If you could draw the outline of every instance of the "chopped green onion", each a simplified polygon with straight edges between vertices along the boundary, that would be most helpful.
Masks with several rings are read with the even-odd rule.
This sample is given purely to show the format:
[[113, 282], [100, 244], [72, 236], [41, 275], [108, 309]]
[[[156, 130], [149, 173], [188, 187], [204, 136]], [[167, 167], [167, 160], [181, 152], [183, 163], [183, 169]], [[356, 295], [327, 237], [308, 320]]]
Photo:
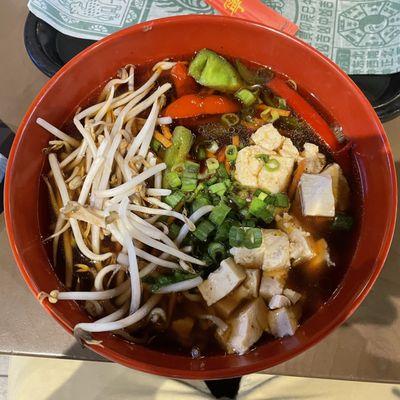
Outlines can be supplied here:
[[266, 205], [270, 205], [274, 206], [275, 204], [275, 195], [271, 194], [269, 195], [267, 195], [267, 197], [263, 199], [263, 200]]
[[220, 163], [217, 172], [219, 177], [223, 179], [228, 179], [229, 177], [229, 175], [226, 169], [224, 164]]
[[210, 143], [207, 147], [206, 150], [212, 153], [216, 153], [219, 147], [217, 142], [215, 140], [211, 142]]
[[223, 182], [228, 189], [233, 185], [233, 182], [229, 179], [224, 179]]
[[242, 247], [243, 242], [244, 240], [245, 234], [244, 230], [240, 227], [232, 226], [229, 231], [229, 245], [232, 247]]
[[288, 208], [290, 204], [288, 196], [284, 193], [278, 193], [274, 195], [274, 204], [276, 207], [283, 208]]
[[332, 229], [337, 230], [344, 231], [350, 231], [354, 223], [354, 221], [352, 217], [348, 215], [344, 214], [337, 214], [334, 219], [332, 223]]
[[273, 217], [274, 217], [273, 213], [267, 208], [265, 203], [261, 200], [258, 198], [253, 198], [250, 204], [249, 209], [250, 214], [251, 214], [256, 217], [263, 220], [264, 222], [269, 223], [273, 221]]
[[242, 208], [239, 212], [241, 216], [245, 219], [250, 218], [251, 216], [251, 214], [248, 208]]
[[210, 193], [210, 196], [212, 205], [217, 206], [218, 206], [223, 198], [223, 195], [216, 194]]
[[263, 201], [265, 201], [265, 199], [269, 196], [264, 192], [260, 192], [262, 193], [258, 194], [257, 198], [258, 196], [258, 200], [259, 199]]
[[273, 172], [278, 170], [280, 168], [280, 164], [279, 161], [273, 158], [270, 158], [268, 162], [266, 162], [265, 167], [269, 172]]
[[172, 172], [167, 172], [165, 175], [165, 182], [166, 186], [173, 189], [178, 188], [181, 184], [181, 180], [179, 177], [178, 173], [174, 171], [175, 172], [170, 171]]
[[213, 224], [209, 221], [205, 220], [201, 222], [193, 233], [194, 236], [201, 241], [206, 241], [209, 235], [214, 229], [215, 228]]
[[279, 105], [277, 106], [281, 109], [286, 109], [287, 105], [286, 100], [282, 98], [279, 97], [278, 99]]
[[208, 158], [206, 161], [206, 165], [208, 170], [211, 172], [216, 171], [218, 169], [219, 165], [219, 163], [217, 159], [215, 158]]
[[182, 227], [175, 223], [172, 223], [169, 227], [169, 237], [173, 240], [177, 237], [179, 233], [181, 228]]
[[150, 146], [152, 150], [156, 153], [158, 153], [163, 147], [161, 143], [162, 142], [160, 142], [154, 138], [151, 141]]
[[265, 163], [267, 163], [269, 160], [269, 155], [265, 154], [258, 154], [254, 157], [257, 159]]
[[225, 204], [221, 202], [218, 206], [214, 207], [209, 216], [209, 220], [215, 224], [216, 226], [220, 226], [224, 221], [227, 216], [231, 210], [232, 209]]
[[221, 121], [228, 127], [234, 126], [238, 124], [240, 120], [238, 116], [236, 114], [232, 113], [226, 113], [228, 114], [223, 114], [221, 117]]
[[231, 227], [237, 222], [231, 219], [225, 219], [225, 220], [218, 228], [215, 235], [215, 240], [218, 241], [224, 241], [228, 240], [229, 236], [229, 232]]
[[176, 191], [167, 196], [162, 200], [173, 208], [177, 206], [184, 198], [185, 197], [183, 193], [179, 191]]
[[241, 102], [243, 103], [245, 107], [248, 107], [252, 105], [256, 102], [257, 98], [250, 90], [244, 88], [237, 91], [234, 96]]
[[218, 181], [218, 177], [215, 175], [211, 177], [210, 177], [206, 183], [209, 187], [210, 186]]
[[238, 151], [236, 146], [234, 145], [229, 145], [226, 147], [225, 154], [228, 161], [235, 161], [237, 157]]
[[196, 155], [198, 160], [205, 160], [206, 158], [206, 152], [203, 146], [199, 146], [197, 150], [197, 154]]
[[173, 172], [177, 172], [178, 174], [182, 174], [184, 170], [185, 169], [184, 164], [183, 162], [176, 164], [172, 166], [171, 171]]
[[265, 122], [272, 123], [276, 121], [280, 117], [278, 111], [274, 110], [271, 110], [270, 108], [266, 108], [260, 115], [260, 116]]
[[210, 205], [210, 202], [208, 198], [204, 196], [199, 196], [195, 198], [192, 204], [192, 213], [199, 209], [200, 208], [206, 205]]
[[208, 254], [213, 260], [213, 261], [218, 262], [222, 260], [225, 256], [226, 255], [226, 251], [224, 245], [220, 243], [216, 242], [211, 242], [208, 246], [207, 250]]
[[226, 185], [222, 182], [219, 182], [214, 184], [209, 187], [209, 191], [214, 194], [216, 194], [220, 196], [223, 196], [225, 193], [227, 189]]
[[200, 166], [198, 163], [191, 161], [185, 161], [184, 166], [184, 173], [193, 173], [197, 174], [199, 172]]
[[249, 249], [252, 249], [260, 247], [262, 243], [262, 232], [260, 228], [249, 228], [245, 230], [245, 234], [243, 242], [243, 246]]
[[185, 280], [192, 279], [199, 276], [195, 274], [191, 274], [183, 271], [178, 270], [174, 270], [173, 274], [166, 275], [162, 275], [156, 278], [155, 278], [154, 282], [151, 287], [151, 291], [154, 292], [158, 292], [162, 287], [170, 285], [174, 283], [180, 282]]
[[196, 189], [197, 183], [197, 179], [195, 178], [187, 177], [183, 176], [182, 179], [182, 183], [181, 190], [184, 192], [192, 192]]
[[246, 206], [247, 202], [246, 199], [244, 199], [239, 196], [235, 194], [231, 194], [230, 193], [229, 198], [239, 209], [241, 209]]
[[245, 227], [256, 227], [256, 222], [258, 222], [254, 219], [246, 219], [242, 221], [242, 225]]
[[264, 201], [258, 198], [253, 198], [249, 206], [249, 209], [250, 213], [257, 217], [265, 208], [266, 207]]

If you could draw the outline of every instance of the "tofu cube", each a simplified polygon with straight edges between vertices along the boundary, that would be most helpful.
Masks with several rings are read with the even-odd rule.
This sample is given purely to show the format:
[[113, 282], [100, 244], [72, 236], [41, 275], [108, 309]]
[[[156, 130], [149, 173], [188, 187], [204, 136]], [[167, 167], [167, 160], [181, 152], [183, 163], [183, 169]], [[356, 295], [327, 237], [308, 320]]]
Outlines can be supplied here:
[[230, 293], [246, 278], [246, 274], [243, 268], [236, 264], [232, 258], [227, 258], [220, 263], [220, 268], [209, 274], [208, 278], [199, 285], [198, 288], [208, 306], [212, 305]]
[[280, 308], [284, 307], [288, 307], [291, 306], [291, 302], [286, 296], [279, 294], [275, 294], [270, 300], [268, 304], [268, 306], [271, 310]]
[[[257, 145], [245, 147], [238, 152], [236, 162], [235, 177], [238, 182], [244, 186], [252, 188], [257, 188], [268, 191], [272, 193], [284, 192], [287, 188], [294, 168], [295, 158], [289, 157], [284, 157], [267, 150], [260, 146]], [[271, 159], [275, 159], [279, 164], [279, 168], [273, 171], [269, 171], [265, 166], [265, 162], [256, 157], [260, 155], [268, 155]]]
[[298, 322], [291, 308], [280, 308], [275, 310], [269, 311], [268, 316], [268, 320], [269, 332], [274, 336], [280, 338], [287, 336], [291, 336], [295, 333], [298, 326]]
[[326, 164], [326, 160], [325, 156], [321, 153], [319, 153], [319, 149], [317, 145], [310, 143], [305, 143], [303, 152], [300, 153], [301, 159], [305, 159], [305, 172], [308, 173], [316, 174], [320, 173]]
[[263, 263], [265, 248], [263, 242], [260, 247], [253, 249], [248, 249], [244, 247], [234, 247], [230, 249], [230, 253], [234, 258], [235, 262], [247, 268], [261, 268]]
[[310, 234], [302, 229], [298, 223], [293, 217], [286, 213], [284, 213], [283, 216], [277, 216], [276, 218], [277, 226], [286, 233], [288, 234], [289, 238], [290, 245], [289, 247], [290, 257], [292, 261], [292, 265], [297, 265], [302, 263], [311, 259], [315, 254], [312, 248], [312, 239]]
[[271, 153], [267, 151], [263, 148], [259, 146], [255, 145], [256, 146], [247, 146], [242, 149], [238, 152], [235, 164], [235, 178], [241, 185], [252, 188], [258, 188], [258, 177], [265, 164], [262, 160], [258, 159], [257, 156], [261, 154], [270, 155]]
[[261, 296], [267, 301], [269, 301], [274, 295], [278, 295], [282, 294], [283, 290], [284, 284], [277, 279], [263, 274], [263, 276], [261, 280], [260, 291], [260, 296]]
[[330, 176], [326, 176], [313, 174], [303, 174], [300, 179], [299, 188], [300, 198], [303, 216], [313, 216], [334, 217], [335, 213], [335, 202], [332, 187], [332, 179]]
[[258, 187], [263, 190], [273, 193], [285, 192], [290, 182], [294, 167], [295, 159], [291, 157], [286, 157], [278, 156], [270, 156], [270, 160], [275, 160], [279, 163], [279, 167], [277, 170], [271, 171], [264, 167], [260, 171], [258, 179]]
[[289, 157], [293, 158], [297, 160], [299, 156], [299, 152], [297, 148], [293, 145], [293, 143], [291, 139], [285, 137], [282, 144], [281, 148], [278, 150], [278, 154], [282, 156], [283, 157]]
[[246, 275], [246, 279], [243, 282], [239, 287], [238, 290], [249, 298], [254, 297], [252, 298], [257, 298], [259, 294], [260, 283], [261, 279], [261, 271], [257, 269], [246, 269], [245, 271]]
[[253, 249], [249, 249], [242, 247], [237, 247], [231, 248], [230, 252], [234, 257], [236, 263], [249, 268], [258, 268], [262, 267], [262, 269], [267, 270], [278, 268], [290, 268], [289, 245], [289, 241], [287, 235], [282, 231], [275, 229], [262, 229], [262, 243], [260, 247]]
[[292, 304], [296, 304], [300, 299], [301, 298], [301, 294], [291, 289], [287, 288], [285, 290], [284, 288], [283, 295], [285, 296], [289, 299]]
[[290, 247], [290, 256], [293, 265], [297, 265], [307, 261], [311, 259], [315, 254], [312, 249], [310, 241], [310, 234], [298, 228], [293, 230], [289, 235]]
[[268, 315], [269, 311], [261, 297], [251, 301], [242, 308], [238, 310], [238, 313], [227, 322], [230, 327], [230, 333], [225, 343], [223, 343], [228, 353], [244, 354], [253, 345], [259, 340], [265, 330], [268, 329]]
[[256, 145], [260, 146], [269, 151], [273, 151], [279, 148], [283, 142], [284, 138], [273, 125], [270, 123], [260, 127], [251, 137], [251, 138]]
[[277, 229], [263, 229], [263, 245], [265, 249], [264, 253], [264, 257], [262, 266], [262, 270], [267, 271], [276, 269], [289, 268], [290, 266], [289, 241], [287, 234]]
[[332, 185], [333, 193], [335, 201], [335, 207], [340, 211], [345, 211], [348, 209], [350, 202], [350, 188], [341, 168], [336, 162], [327, 166], [321, 173], [321, 175], [326, 176], [330, 176], [332, 179]]
[[246, 278], [241, 285], [225, 297], [218, 301], [213, 306], [217, 313], [224, 318], [229, 317], [232, 313], [241, 303], [247, 299], [255, 298], [259, 296], [258, 295], [260, 285], [261, 271], [257, 269], [245, 269]]

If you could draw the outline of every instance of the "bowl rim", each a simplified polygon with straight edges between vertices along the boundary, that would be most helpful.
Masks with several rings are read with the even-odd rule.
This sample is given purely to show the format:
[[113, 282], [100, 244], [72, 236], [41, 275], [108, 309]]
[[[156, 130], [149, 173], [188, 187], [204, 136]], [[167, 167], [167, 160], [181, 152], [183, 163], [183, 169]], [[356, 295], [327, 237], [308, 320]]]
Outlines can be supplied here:
[[[116, 32], [89, 46], [63, 66], [42, 88], [32, 102], [19, 125], [9, 157], [6, 171], [4, 193], [4, 200], [5, 222], [11, 248], [19, 269], [25, 281], [37, 299], [38, 292], [35, 283], [29, 274], [29, 268], [23, 261], [16, 244], [11, 217], [11, 206], [12, 200], [10, 194], [11, 171], [14, 165], [14, 159], [28, 120], [37, 105], [53, 85], [67, 73], [70, 67], [86, 57], [86, 55], [98, 47], [104, 47], [109, 43], [133, 32], [150, 30], [155, 25], [171, 24], [185, 20], [195, 22], [201, 20], [205, 23], [212, 20], [218, 19], [222, 22], [251, 26], [272, 32], [291, 40], [325, 62], [352, 86], [359, 100], [368, 105], [386, 151], [386, 157], [388, 162], [392, 189], [390, 194], [392, 202], [395, 207], [390, 211], [390, 220], [384, 233], [380, 250], [375, 259], [375, 266], [366, 284], [348, 304], [336, 315], [303, 346], [291, 349], [276, 357], [274, 362], [270, 363], [268, 368], [288, 360], [310, 348], [319, 342], [352, 315], [366, 296], [375, 282], [381, 271], [389, 251], [395, 228], [398, 196], [395, 166], [389, 142], [379, 118], [361, 91], [346, 73], [339, 68], [336, 64], [314, 48], [297, 38], [262, 24], [235, 17], [212, 15], [184, 15], [157, 19], [141, 23]], [[182, 370], [173, 366], [168, 368], [140, 361], [126, 356], [110, 348], [99, 348], [98, 346], [88, 345], [91, 350], [111, 360], [144, 372], [176, 378], [193, 379], [213, 379], [230, 378], [256, 372], [266, 368], [261, 360], [245, 366], [229, 367], [212, 370]], [[45, 301], [42, 306], [66, 331], [72, 333], [70, 328]]]

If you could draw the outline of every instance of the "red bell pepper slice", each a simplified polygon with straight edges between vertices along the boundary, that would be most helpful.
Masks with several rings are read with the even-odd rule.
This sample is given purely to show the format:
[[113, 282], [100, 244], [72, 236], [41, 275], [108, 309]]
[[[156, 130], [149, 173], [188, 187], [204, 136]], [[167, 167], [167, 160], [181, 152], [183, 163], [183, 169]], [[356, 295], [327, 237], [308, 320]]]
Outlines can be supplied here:
[[286, 82], [279, 78], [275, 78], [268, 82], [267, 85], [275, 94], [285, 99], [287, 103], [296, 113], [299, 116], [306, 122], [307, 122], [314, 131], [319, 136], [325, 141], [332, 151], [338, 151], [341, 147], [341, 145], [327, 123], [313, 107], [295, 90], [288, 86]]
[[205, 115], [232, 113], [238, 112], [240, 108], [237, 102], [221, 95], [211, 95], [203, 96], [196, 94], [190, 94], [188, 95], [184, 95], [168, 105], [164, 112], [164, 116], [168, 116], [174, 119], [183, 118], [188, 118]]
[[192, 77], [188, 75], [188, 71], [186, 63], [181, 62], [177, 62], [171, 70], [171, 75], [172, 79], [176, 92], [177, 96], [180, 97], [184, 95], [195, 93], [198, 91], [196, 81]]

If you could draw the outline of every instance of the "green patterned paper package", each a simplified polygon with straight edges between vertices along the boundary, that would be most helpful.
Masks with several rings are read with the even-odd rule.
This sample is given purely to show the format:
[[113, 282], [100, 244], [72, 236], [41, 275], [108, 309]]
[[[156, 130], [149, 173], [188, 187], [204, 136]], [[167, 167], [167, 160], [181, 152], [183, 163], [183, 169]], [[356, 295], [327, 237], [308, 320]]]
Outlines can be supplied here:
[[[400, 0], [261, 0], [268, 6], [274, 9], [299, 26], [297, 37], [309, 43], [330, 58], [349, 74], [386, 74], [400, 71]], [[33, 13], [65, 34], [86, 39], [99, 39], [125, 27], [144, 21], [173, 15], [192, 14], [214, 14], [214, 10], [202, 0], [29, 0], [28, 7]]]

